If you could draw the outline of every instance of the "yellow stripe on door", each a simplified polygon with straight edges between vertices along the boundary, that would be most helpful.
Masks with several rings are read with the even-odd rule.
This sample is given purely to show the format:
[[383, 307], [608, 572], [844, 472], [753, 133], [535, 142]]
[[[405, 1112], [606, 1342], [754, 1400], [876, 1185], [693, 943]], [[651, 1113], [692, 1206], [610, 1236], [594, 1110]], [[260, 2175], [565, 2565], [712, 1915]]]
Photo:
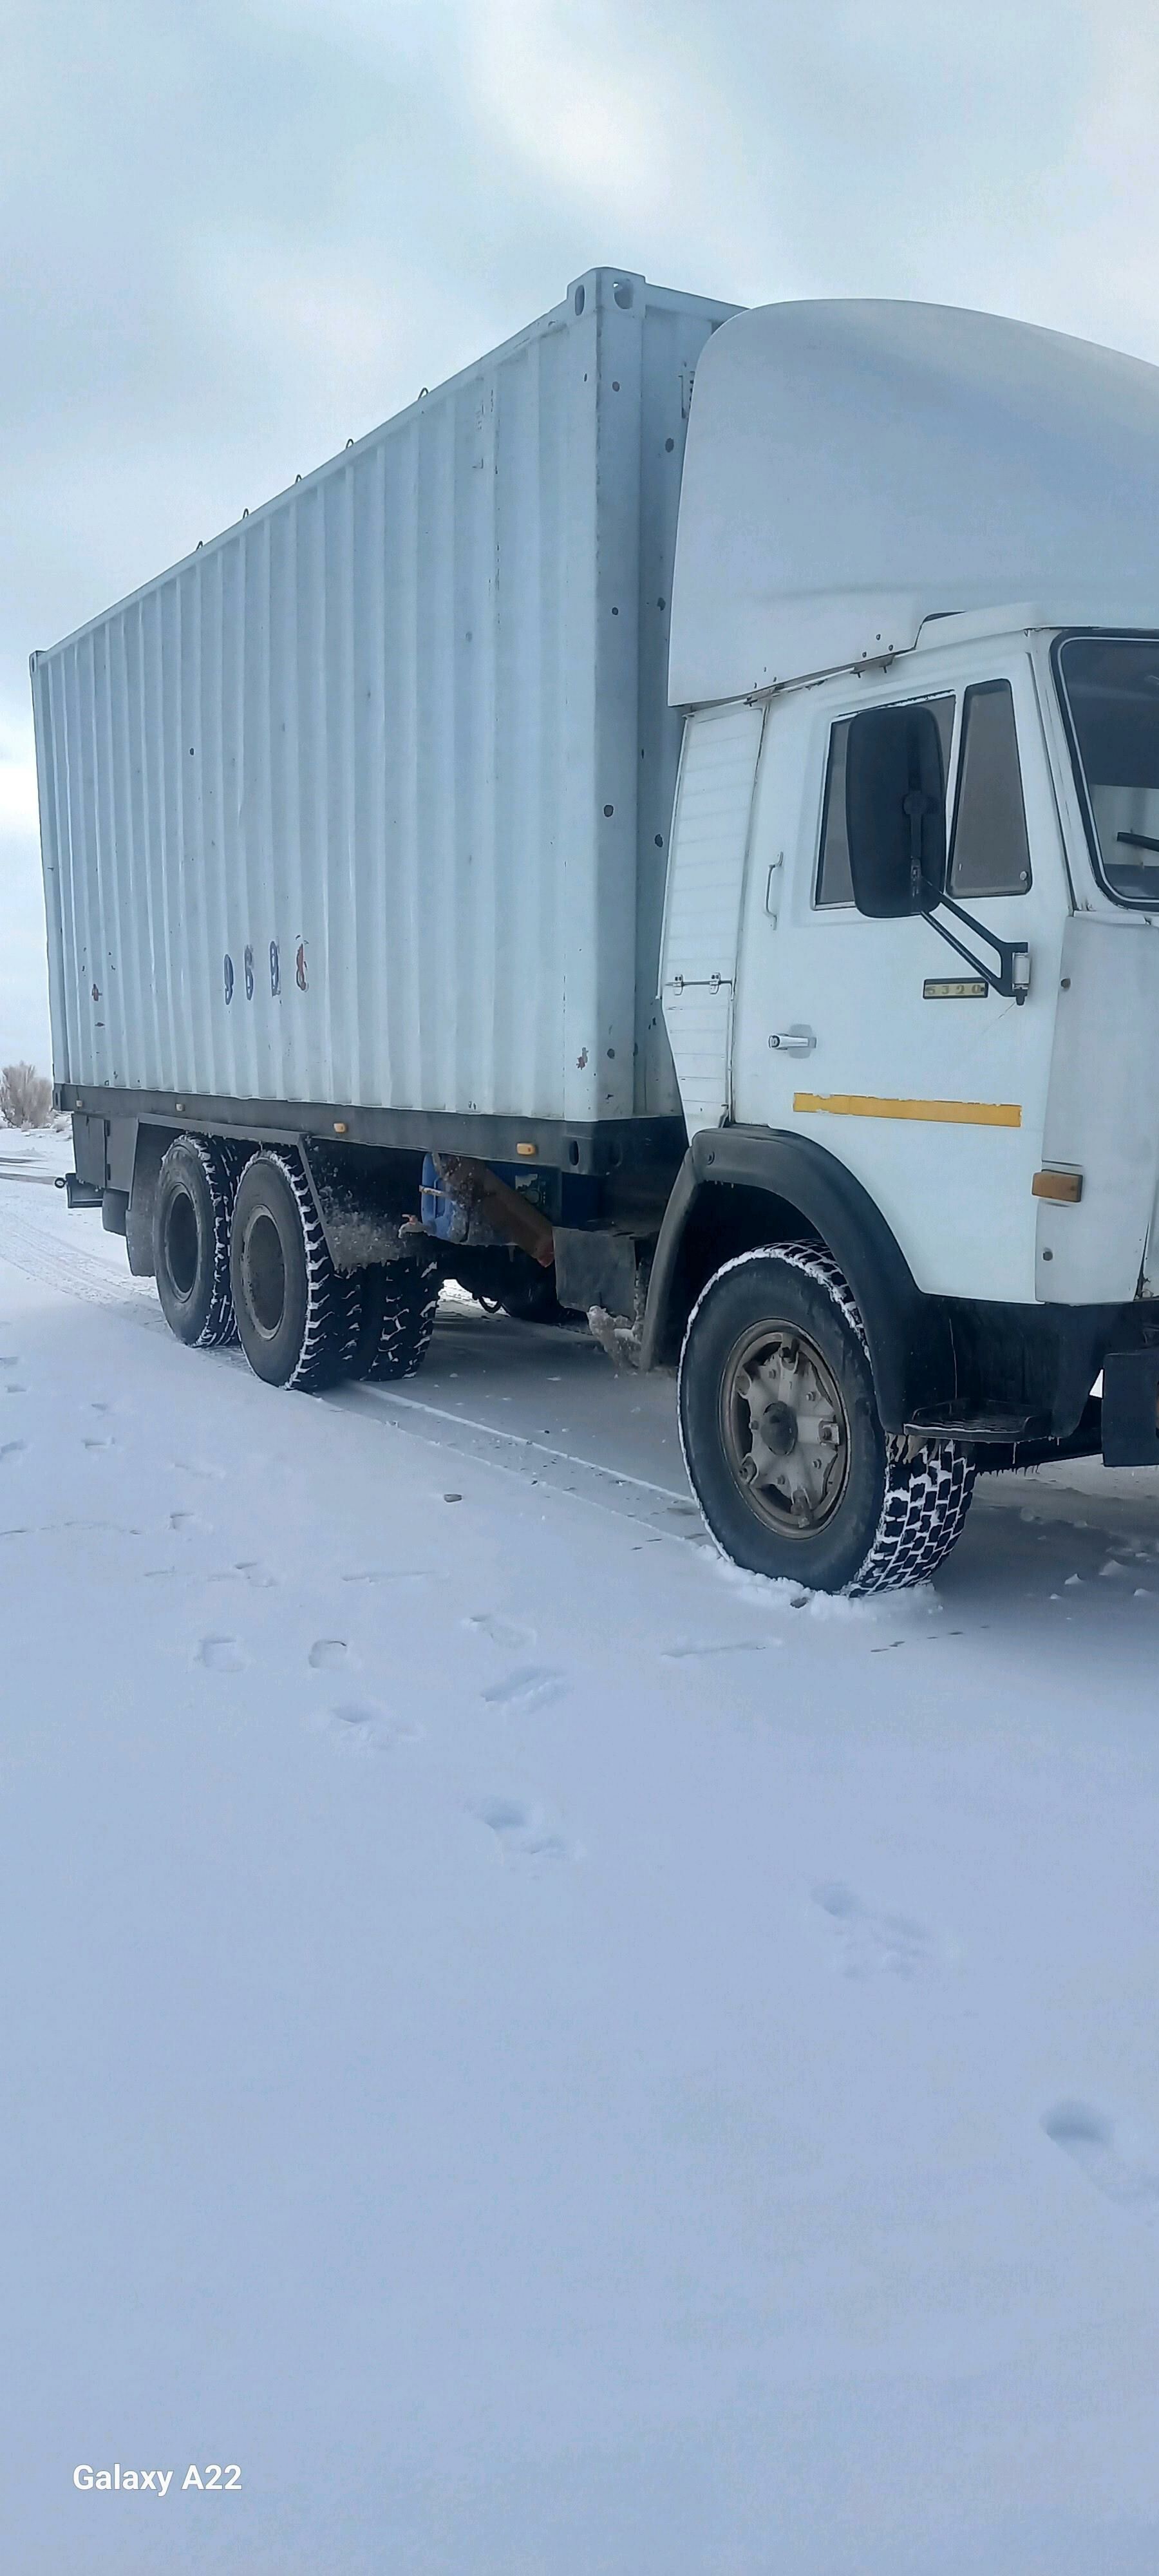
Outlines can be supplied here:
[[822, 1113], [869, 1118], [1012, 1128], [1021, 1127], [1021, 1105], [947, 1100], [896, 1099], [869, 1095], [819, 1095], [798, 1091], [793, 1098], [794, 1111], [807, 1114]]

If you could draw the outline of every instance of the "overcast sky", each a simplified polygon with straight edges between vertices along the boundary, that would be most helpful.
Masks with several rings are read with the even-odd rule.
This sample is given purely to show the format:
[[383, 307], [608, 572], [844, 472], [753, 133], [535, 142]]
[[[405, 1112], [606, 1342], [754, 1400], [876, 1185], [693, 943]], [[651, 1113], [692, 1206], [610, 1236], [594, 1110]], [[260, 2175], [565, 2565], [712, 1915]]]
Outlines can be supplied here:
[[604, 261], [664, 283], [742, 302], [863, 292], [979, 305], [1108, 341], [1159, 362], [1159, 0], [671, 0], [86, 0], [0, 0], [0, 1059], [49, 1057], [27, 658], [344, 444], [560, 299], [570, 278]]

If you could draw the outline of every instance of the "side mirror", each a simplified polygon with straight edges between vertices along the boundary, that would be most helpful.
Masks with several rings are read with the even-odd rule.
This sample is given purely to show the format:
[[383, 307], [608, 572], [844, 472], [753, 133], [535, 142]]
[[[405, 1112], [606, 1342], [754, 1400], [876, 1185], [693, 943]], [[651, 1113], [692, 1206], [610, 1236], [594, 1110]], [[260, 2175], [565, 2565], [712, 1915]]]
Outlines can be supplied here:
[[940, 735], [936, 718], [928, 705], [869, 708], [852, 719], [846, 744], [846, 832], [854, 899], [858, 910], [868, 918], [889, 919], [929, 913], [942, 898], [946, 861], [945, 782]]

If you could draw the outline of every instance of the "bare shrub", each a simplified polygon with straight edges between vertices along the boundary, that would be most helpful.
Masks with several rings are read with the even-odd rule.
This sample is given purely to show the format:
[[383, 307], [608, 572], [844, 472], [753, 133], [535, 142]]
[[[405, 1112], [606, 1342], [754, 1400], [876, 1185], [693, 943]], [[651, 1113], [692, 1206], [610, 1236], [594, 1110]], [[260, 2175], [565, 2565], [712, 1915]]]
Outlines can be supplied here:
[[42, 1129], [51, 1123], [53, 1104], [52, 1086], [31, 1064], [25, 1062], [7, 1065], [0, 1073], [0, 1118], [9, 1128]]

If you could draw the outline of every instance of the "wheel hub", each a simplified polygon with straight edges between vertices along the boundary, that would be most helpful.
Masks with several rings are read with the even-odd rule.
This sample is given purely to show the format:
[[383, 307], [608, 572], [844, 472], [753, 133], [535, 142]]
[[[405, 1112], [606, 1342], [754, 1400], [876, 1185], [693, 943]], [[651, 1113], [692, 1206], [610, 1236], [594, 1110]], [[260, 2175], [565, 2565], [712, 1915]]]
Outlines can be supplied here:
[[750, 1504], [762, 1518], [785, 1534], [813, 1535], [826, 1523], [840, 1500], [848, 1473], [849, 1441], [845, 1410], [834, 1376], [818, 1348], [800, 1331], [770, 1322], [747, 1333], [731, 1355], [722, 1380], [722, 1425], [726, 1454]]
[[787, 1456], [797, 1447], [798, 1437], [797, 1418], [790, 1405], [772, 1398], [759, 1416], [760, 1434], [765, 1446], [772, 1455]]
[[199, 1244], [196, 1209], [188, 1190], [174, 1190], [164, 1217], [164, 1241], [165, 1257], [172, 1289], [177, 1298], [187, 1303], [197, 1284], [199, 1261]]
[[263, 1339], [271, 1340], [279, 1330], [285, 1313], [287, 1283], [285, 1261], [280, 1237], [272, 1216], [260, 1207], [252, 1216], [246, 1228], [243, 1242], [242, 1265], [246, 1302], [252, 1322]]

